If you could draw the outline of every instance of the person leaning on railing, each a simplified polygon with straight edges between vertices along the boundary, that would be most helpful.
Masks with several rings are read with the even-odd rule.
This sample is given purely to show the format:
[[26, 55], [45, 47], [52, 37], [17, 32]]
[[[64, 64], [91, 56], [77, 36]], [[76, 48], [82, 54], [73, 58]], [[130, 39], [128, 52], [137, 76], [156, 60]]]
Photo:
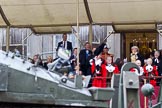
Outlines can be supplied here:
[[53, 60], [52, 56], [47, 56], [47, 58], [45, 62], [43, 63], [43, 67], [48, 70], [48, 64], [53, 62]]
[[77, 66], [77, 48], [74, 48], [73, 51], [72, 55], [71, 55], [69, 60], [71, 65], [71, 70], [74, 71], [75, 71], [75, 67]]
[[31, 59], [31, 63], [36, 65], [37, 66], [43, 66], [42, 60], [40, 56], [41, 55], [36, 54], [35, 56], [34, 54], [32, 61]]

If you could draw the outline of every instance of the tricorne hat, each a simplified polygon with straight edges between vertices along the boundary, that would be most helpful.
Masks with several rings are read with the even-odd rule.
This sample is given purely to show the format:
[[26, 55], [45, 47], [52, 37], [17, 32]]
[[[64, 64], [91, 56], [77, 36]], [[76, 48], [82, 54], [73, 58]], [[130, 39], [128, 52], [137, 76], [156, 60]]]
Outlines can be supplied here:
[[94, 55], [97, 56], [102, 53], [104, 48], [106, 44], [104, 43], [103, 43], [99, 46], [98, 46], [94, 52]]

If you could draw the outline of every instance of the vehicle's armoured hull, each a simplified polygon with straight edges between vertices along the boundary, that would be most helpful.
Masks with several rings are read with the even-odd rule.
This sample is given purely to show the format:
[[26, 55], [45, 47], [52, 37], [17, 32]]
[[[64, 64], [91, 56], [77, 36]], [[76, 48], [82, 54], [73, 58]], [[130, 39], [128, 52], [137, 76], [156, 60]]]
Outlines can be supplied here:
[[48, 71], [39, 67], [35, 67], [31, 65], [28, 61], [24, 63], [22, 59], [16, 57], [12, 58], [12, 52], [11, 54], [7, 54], [1, 50], [0, 55], [0, 105], [8, 107], [8, 106], [12, 105], [19, 106], [15, 108], [22, 108], [20, 107], [27, 108], [33, 108], [37, 107], [41, 108], [48, 107], [46, 108], [64, 107], [96, 107], [103, 107], [107, 108], [109, 107], [108, 100], [110, 100], [113, 95], [113, 93], [114, 89], [110, 88], [78, 88], [76, 87], [74, 82], [68, 79], [66, 83], [60, 81], [61, 77], [59, 74], [51, 72]]

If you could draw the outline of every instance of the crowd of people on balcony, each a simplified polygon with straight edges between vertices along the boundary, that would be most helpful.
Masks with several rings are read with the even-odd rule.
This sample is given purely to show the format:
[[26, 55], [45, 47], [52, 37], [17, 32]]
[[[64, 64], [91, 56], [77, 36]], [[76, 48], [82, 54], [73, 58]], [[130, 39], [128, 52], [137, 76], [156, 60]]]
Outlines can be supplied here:
[[[128, 61], [121, 60], [123, 59], [117, 58], [114, 62], [114, 55], [109, 53], [109, 48], [105, 45], [107, 44], [103, 43], [98, 47], [91, 50], [91, 46], [89, 42], [85, 42], [84, 49], [81, 49], [80, 52], [77, 52], [77, 48], [72, 49], [72, 43], [68, 41], [67, 40], [67, 34], [63, 34], [62, 38], [64, 39], [60, 42], [59, 41], [56, 51], [58, 51], [59, 47], [63, 47], [63, 48], [71, 51], [72, 52], [71, 56], [69, 60], [71, 67], [70, 72], [67, 73], [67, 76], [72, 79], [74, 78], [76, 74], [79, 74], [85, 76], [89, 75], [92, 77], [89, 86], [98, 87], [106, 87], [110, 86], [110, 84], [111, 78], [113, 74], [120, 74], [120, 72], [122, 65]], [[153, 77], [148, 81], [154, 86], [155, 86], [159, 85], [160, 79], [155, 79], [154, 76], [161, 76], [162, 74], [162, 59], [161, 55], [159, 51], [155, 51], [154, 53], [151, 53], [150, 58], [144, 59], [144, 57], [140, 54], [139, 49], [137, 46], [131, 46], [130, 62], [134, 63], [139, 66], [140, 72], [139, 72], [135, 69], [131, 69], [130, 71], [135, 73], [140, 76], [148, 76]], [[50, 56], [48, 57], [47, 58], [47, 62], [44, 63], [40, 62], [38, 64], [46, 68], [44, 69], [48, 69], [48, 68], [47, 64], [53, 62], [53, 58]], [[34, 63], [38, 60], [41, 61], [38, 55], [35, 55], [33, 59], [32, 63]], [[79, 65], [77, 65], [77, 56], [79, 56]]]

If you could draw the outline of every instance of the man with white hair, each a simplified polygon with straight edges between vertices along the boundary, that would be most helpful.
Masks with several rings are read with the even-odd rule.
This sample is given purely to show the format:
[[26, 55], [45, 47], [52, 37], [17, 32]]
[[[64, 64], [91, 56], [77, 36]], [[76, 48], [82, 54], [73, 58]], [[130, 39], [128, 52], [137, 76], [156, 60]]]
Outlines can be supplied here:
[[140, 72], [135, 68], [130, 69], [130, 71], [135, 73], [139, 76], [142, 76], [144, 74], [144, 70], [142, 66], [141, 65], [141, 61], [140, 60], [136, 60], [135, 63], [139, 68], [140, 70]]
[[159, 51], [155, 51], [154, 53], [153, 64], [157, 66], [158, 66], [158, 65], [160, 61], [160, 52]]
[[139, 67], [140, 71], [140, 72], [135, 71], [137, 72], [135, 72], [138, 76], [142, 76], [144, 72], [143, 67], [141, 67], [141, 61], [140, 60], [136, 60], [135, 64]]
[[144, 59], [139, 53], [139, 48], [136, 46], [132, 46], [131, 48], [131, 52], [132, 52], [130, 56], [131, 62], [135, 63], [136, 60], [140, 60], [141, 62], [141, 66], [145, 65], [144, 64]]
[[[157, 66], [158, 76], [162, 76], [162, 61], [160, 57], [160, 52], [159, 51], [155, 51], [154, 54], [153, 60], [153, 64]], [[161, 80], [162, 79], [157, 79], [157, 83], [159, 83], [156, 85], [160, 85], [159, 84]]]

